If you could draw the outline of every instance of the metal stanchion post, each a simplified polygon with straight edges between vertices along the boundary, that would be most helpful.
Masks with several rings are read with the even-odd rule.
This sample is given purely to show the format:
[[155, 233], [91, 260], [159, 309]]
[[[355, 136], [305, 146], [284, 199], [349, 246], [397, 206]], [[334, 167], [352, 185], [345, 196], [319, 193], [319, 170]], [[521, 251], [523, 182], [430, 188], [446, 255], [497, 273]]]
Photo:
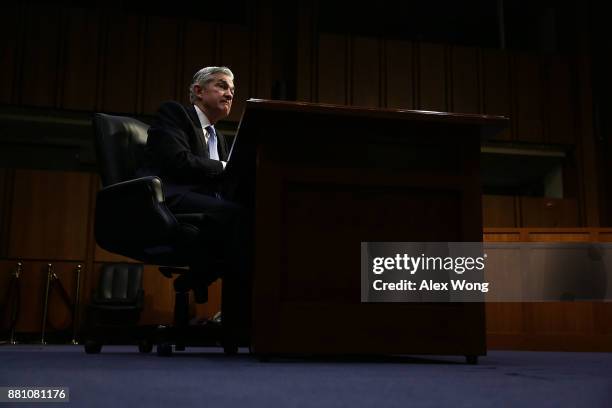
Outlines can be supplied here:
[[75, 297], [75, 301], [73, 307], [72, 323], [73, 325], [73, 337], [71, 343], [76, 345], [79, 342], [76, 340], [77, 330], [77, 326], [79, 319], [80, 293], [80, 277], [82, 269], [82, 265], [78, 264], [76, 268], [76, 280], [75, 291], [76, 289]]
[[[12, 294], [11, 317], [11, 326], [9, 343], [13, 345], [17, 344], [15, 337], [15, 333], [16, 325], [20, 303], [20, 279], [22, 271], [22, 263], [18, 260], [17, 266], [13, 273], [13, 286], [15, 293]], [[11, 295], [9, 292], [9, 296]]]
[[45, 339], [45, 334], [47, 321], [48, 305], [50, 287], [50, 283], [53, 278], [54, 273], [53, 270], [53, 265], [49, 262], [47, 270], [47, 279], [46, 286], [44, 303], [43, 307], [42, 328], [41, 335], [41, 339], [40, 344], [46, 344]]

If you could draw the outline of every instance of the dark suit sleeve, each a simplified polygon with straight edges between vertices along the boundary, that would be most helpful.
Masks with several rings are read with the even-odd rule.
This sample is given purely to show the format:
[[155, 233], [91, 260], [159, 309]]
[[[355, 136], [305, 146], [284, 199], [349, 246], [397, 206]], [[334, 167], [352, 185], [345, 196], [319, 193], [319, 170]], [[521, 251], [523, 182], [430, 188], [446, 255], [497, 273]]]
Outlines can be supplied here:
[[191, 123], [184, 108], [176, 102], [165, 102], [161, 106], [153, 123], [148, 132], [147, 148], [155, 164], [162, 174], [170, 177], [177, 182], [188, 183], [201, 183], [214, 178], [222, 173], [223, 169], [221, 162], [196, 155], [192, 150], [189, 138], [189, 134], [193, 132]]

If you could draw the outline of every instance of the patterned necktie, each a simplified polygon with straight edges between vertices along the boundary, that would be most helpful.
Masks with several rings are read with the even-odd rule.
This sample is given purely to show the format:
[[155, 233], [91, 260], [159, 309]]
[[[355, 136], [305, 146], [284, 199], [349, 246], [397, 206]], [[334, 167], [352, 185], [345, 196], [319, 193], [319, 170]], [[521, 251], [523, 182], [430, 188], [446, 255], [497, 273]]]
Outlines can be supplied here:
[[213, 126], [211, 125], [210, 125], [206, 127], [209, 136], [208, 141], [209, 158], [215, 160], [219, 160], [219, 157], [217, 147], [217, 138], [215, 130]]

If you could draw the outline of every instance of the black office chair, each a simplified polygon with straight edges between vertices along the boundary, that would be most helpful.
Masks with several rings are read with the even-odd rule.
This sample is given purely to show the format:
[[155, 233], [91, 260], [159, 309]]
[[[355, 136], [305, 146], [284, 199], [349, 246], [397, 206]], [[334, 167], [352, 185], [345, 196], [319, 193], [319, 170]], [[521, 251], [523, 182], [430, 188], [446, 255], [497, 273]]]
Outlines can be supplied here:
[[138, 342], [140, 352], [147, 353], [152, 350], [152, 337], [150, 331], [145, 327], [138, 326], [144, 303], [143, 276], [143, 265], [126, 263], [106, 263], [102, 267], [97, 286], [93, 292], [91, 301], [87, 308], [84, 350], [89, 354], [99, 353], [104, 344], [130, 339]]
[[[174, 315], [174, 326], [163, 332], [157, 340], [157, 351], [159, 355], [170, 355], [174, 344], [176, 350], [183, 350], [186, 345], [222, 345], [227, 355], [237, 353], [239, 341], [236, 337], [234, 329], [222, 323], [220, 328], [212, 324], [207, 327], [189, 328], [189, 292], [196, 291], [196, 302], [206, 302], [207, 287], [198, 282], [207, 281], [194, 274], [203, 272], [189, 269], [201, 252], [196, 243], [202, 219], [202, 214], [172, 214], [165, 203], [162, 181], [156, 176], [137, 177], [137, 172], [144, 162], [148, 125], [133, 118], [96, 113], [93, 119], [97, 160], [103, 188], [98, 192], [95, 217], [95, 235], [98, 245], [107, 250], [148, 264], [161, 265], [160, 272], [168, 278], [175, 276], [174, 285], [176, 296]], [[226, 292], [232, 289], [223, 284], [222, 293], [222, 311]]]

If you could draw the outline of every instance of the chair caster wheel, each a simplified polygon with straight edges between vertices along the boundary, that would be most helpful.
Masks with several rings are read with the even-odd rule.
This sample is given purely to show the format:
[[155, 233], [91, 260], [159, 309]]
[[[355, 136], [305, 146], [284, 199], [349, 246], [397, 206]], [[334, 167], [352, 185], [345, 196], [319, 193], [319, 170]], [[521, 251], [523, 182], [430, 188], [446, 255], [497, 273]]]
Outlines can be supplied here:
[[141, 340], [138, 345], [138, 349], [140, 353], [149, 353], [152, 351], [153, 347], [152, 343], [150, 341], [146, 340]]
[[87, 340], [85, 343], [84, 348], [86, 353], [89, 354], [96, 354], [100, 353], [102, 348], [102, 344], [98, 342], [91, 340]]
[[157, 354], [158, 356], [167, 357], [171, 356], [173, 351], [172, 346], [172, 344], [168, 343], [161, 343], [157, 344]]

